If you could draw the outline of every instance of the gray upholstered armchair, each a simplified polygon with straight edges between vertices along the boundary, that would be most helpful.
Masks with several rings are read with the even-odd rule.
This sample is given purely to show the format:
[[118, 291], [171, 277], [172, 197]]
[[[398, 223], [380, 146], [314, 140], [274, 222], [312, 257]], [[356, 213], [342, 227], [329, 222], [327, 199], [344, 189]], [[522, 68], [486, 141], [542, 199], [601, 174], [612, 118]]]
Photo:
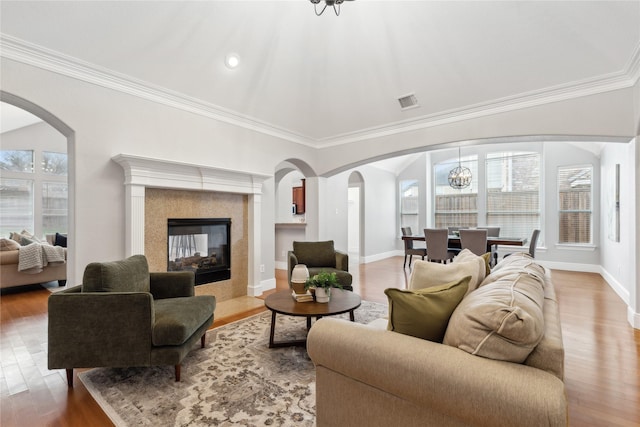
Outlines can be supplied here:
[[335, 272], [338, 282], [343, 289], [352, 291], [352, 277], [348, 270], [349, 259], [346, 253], [334, 249], [334, 241], [311, 242], [293, 242], [293, 251], [288, 251], [288, 281], [291, 287], [291, 274], [296, 264], [305, 264], [309, 271], [310, 277], [323, 271]]
[[216, 301], [214, 296], [194, 296], [194, 274], [189, 272], [150, 273], [146, 258], [142, 255], [136, 255], [121, 261], [89, 264], [85, 269], [82, 285], [50, 295], [48, 302], [48, 369], [66, 369], [68, 385], [73, 387], [73, 368], [90, 367], [120, 367], [174, 365], [176, 382], [180, 380], [181, 362], [197, 341], [201, 340], [201, 347], [205, 346], [205, 332], [212, 323]]

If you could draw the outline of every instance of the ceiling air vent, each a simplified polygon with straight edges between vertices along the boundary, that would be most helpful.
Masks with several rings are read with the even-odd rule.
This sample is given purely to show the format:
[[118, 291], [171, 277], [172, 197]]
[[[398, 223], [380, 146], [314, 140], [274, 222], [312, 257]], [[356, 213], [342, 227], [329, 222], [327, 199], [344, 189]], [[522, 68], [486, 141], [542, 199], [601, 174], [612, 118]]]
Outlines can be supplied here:
[[399, 98], [398, 99], [402, 110], [418, 107], [418, 102], [416, 97], [414, 94], [410, 94]]

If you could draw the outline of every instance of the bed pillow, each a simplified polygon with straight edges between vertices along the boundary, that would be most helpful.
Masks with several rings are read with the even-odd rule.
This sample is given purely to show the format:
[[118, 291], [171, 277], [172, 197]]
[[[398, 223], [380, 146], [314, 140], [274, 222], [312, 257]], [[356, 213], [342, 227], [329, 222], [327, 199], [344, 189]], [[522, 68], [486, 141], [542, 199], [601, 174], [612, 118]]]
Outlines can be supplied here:
[[385, 290], [389, 303], [389, 309], [388, 330], [419, 338], [441, 343], [444, 337], [448, 322], [451, 315], [464, 296], [471, 277], [467, 276], [461, 279], [441, 285], [413, 291], [390, 288]]

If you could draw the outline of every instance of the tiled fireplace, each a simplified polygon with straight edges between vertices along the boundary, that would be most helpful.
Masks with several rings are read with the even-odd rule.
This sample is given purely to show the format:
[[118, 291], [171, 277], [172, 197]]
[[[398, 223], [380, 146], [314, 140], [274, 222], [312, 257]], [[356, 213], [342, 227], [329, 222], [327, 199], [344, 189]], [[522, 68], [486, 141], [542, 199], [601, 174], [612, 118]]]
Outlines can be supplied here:
[[241, 172], [129, 155], [121, 154], [112, 158], [124, 168], [126, 193], [126, 255], [145, 254], [152, 271], [167, 271], [168, 247], [168, 218], [231, 218], [231, 270], [230, 279], [204, 284], [196, 288], [197, 294], [213, 294], [221, 301], [243, 295], [261, 295], [259, 266], [260, 262], [260, 196], [262, 184], [269, 175]]

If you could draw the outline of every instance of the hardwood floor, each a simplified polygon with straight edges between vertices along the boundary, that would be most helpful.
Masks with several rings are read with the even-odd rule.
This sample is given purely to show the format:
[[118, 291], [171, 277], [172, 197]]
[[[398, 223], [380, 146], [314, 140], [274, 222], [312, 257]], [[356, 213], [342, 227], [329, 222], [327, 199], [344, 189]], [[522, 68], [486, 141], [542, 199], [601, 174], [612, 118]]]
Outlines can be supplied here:
[[[565, 382], [569, 405], [570, 425], [578, 427], [613, 426], [628, 427], [640, 425], [640, 331], [632, 329], [626, 320], [626, 306], [598, 274], [554, 271], [552, 275], [559, 299], [565, 352]], [[4, 292], [0, 299], [0, 423], [3, 427], [34, 426], [110, 426], [112, 424], [77, 378], [73, 390], [67, 388], [64, 370], [47, 370], [47, 300], [50, 290], [37, 286], [25, 291]], [[387, 303], [383, 290], [389, 287], [405, 288], [410, 272], [402, 269], [403, 257], [396, 257], [381, 261], [353, 267], [354, 290], [366, 300]], [[264, 310], [264, 308], [249, 308], [216, 320], [214, 328]], [[286, 271], [276, 271], [277, 288], [286, 288]]]

